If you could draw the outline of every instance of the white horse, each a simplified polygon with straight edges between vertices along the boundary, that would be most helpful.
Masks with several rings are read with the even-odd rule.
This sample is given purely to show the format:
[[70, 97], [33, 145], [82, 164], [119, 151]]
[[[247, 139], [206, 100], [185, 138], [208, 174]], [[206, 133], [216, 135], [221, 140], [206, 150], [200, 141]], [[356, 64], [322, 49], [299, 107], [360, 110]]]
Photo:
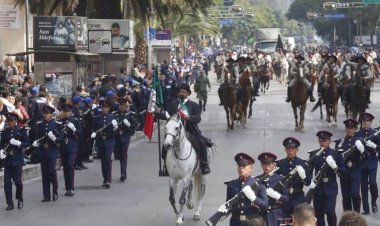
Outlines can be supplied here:
[[[179, 114], [175, 114], [170, 118], [165, 127], [165, 139], [163, 145], [168, 151], [166, 157], [166, 164], [169, 175], [170, 195], [169, 200], [177, 216], [177, 225], [182, 225], [184, 220], [183, 211], [183, 207], [186, 202], [188, 209], [193, 209], [195, 205], [191, 202], [193, 189], [193, 181], [194, 183], [194, 192], [196, 203], [195, 212], [193, 218], [194, 221], [200, 221], [200, 213], [202, 206], [202, 199], [205, 192], [206, 180], [206, 176], [201, 174], [199, 165], [197, 162], [197, 154], [190, 142], [187, 138], [185, 128], [181, 121]], [[179, 207], [178, 211], [175, 201], [175, 195], [179, 181], [184, 186], [179, 200]], [[187, 196], [187, 203], [186, 200], [186, 194]]]

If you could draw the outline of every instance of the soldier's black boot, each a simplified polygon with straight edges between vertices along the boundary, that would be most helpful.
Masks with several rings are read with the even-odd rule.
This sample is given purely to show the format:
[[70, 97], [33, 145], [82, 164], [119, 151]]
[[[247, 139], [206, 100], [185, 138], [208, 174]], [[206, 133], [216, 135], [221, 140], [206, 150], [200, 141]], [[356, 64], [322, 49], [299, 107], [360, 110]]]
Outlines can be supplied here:
[[206, 110], [205, 105], [206, 107], [206, 101], [204, 101], [203, 105], [203, 109], [204, 113]]
[[371, 201], [372, 212], [374, 213], [378, 212], [378, 209], [376, 201], [377, 201], [378, 195], [378, 189], [377, 185], [370, 185]]
[[224, 87], [222, 83], [218, 89], [218, 94], [220, 101], [219, 106], [222, 106], [223, 105], [222, 101], [223, 91]]
[[202, 112], [202, 105], [203, 107], [202, 101], [199, 101], [199, 107]]
[[287, 87], [287, 95], [286, 102], [290, 102], [290, 97], [291, 87]]
[[308, 89], [307, 92], [308, 90], [308, 95], [310, 98], [310, 102], [315, 102], [316, 100], [313, 96], [312, 89]]
[[206, 175], [210, 173], [210, 170], [209, 165], [206, 158], [206, 160], [205, 160], [201, 158], [200, 160], [200, 164], [201, 172], [203, 175]]
[[11, 204], [7, 206], [5, 210], [10, 211], [8, 210], [13, 210], [14, 209], [14, 205], [12, 204]]
[[23, 198], [19, 198], [18, 201], [17, 207], [18, 209], [22, 209], [24, 205], [23, 202]]

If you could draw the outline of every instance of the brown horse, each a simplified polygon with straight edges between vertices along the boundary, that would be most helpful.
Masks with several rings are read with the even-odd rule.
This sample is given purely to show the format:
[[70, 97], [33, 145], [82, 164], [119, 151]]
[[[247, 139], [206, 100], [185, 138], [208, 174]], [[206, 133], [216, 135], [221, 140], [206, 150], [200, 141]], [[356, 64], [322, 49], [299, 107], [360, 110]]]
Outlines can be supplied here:
[[324, 102], [326, 106], [326, 117], [327, 121], [329, 124], [329, 126], [333, 126], [336, 127], [337, 123], [338, 101], [340, 97], [337, 84], [336, 83], [336, 79], [334, 78], [334, 74], [330, 69], [329, 71], [326, 75], [326, 80], [325, 82], [326, 86], [324, 92]]
[[[238, 116], [237, 118], [240, 122], [244, 129], [246, 126], [247, 112], [248, 106], [252, 100], [253, 88], [250, 79], [251, 74], [249, 71], [245, 71], [240, 77], [239, 79], [239, 83], [242, 90], [241, 99], [238, 105], [237, 112]], [[250, 109], [251, 107], [253, 105], [250, 105]]]
[[356, 72], [353, 78], [352, 77], [353, 80], [352, 85], [348, 94], [349, 95], [346, 107], [345, 109], [346, 113], [346, 117], [348, 118], [350, 117], [356, 120], [358, 119], [358, 116], [366, 110], [366, 102], [367, 102], [365, 86], [362, 81], [360, 75]]
[[[293, 109], [295, 120], [295, 131], [301, 131], [301, 133], [304, 129], [304, 116], [306, 109], [306, 105], [308, 98], [307, 90], [304, 83], [303, 82], [300, 73], [297, 73], [296, 80], [295, 84], [294, 85], [291, 90], [290, 97], [291, 105]], [[299, 108], [300, 119], [298, 122], [298, 110]]]
[[234, 128], [234, 121], [236, 117], [237, 102], [237, 98], [235, 84], [231, 77], [230, 73], [229, 73], [225, 76], [224, 83], [224, 90], [222, 96], [222, 102], [226, 113], [227, 123], [227, 131], [235, 129]]

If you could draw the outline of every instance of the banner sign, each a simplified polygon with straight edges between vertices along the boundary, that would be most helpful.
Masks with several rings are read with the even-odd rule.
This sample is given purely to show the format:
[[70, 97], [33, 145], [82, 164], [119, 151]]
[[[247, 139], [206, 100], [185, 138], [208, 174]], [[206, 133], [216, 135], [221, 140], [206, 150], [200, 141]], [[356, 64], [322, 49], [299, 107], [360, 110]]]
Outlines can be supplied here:
[[112, 34], [111, 30], [90, 30], [88, 33], [89, 38], [89, 42], [88, 51], [92, 53], [101, 54], [108, 54], [112, 53]]
[[5, 4], [0, 6], [0, 29], [19, 29], [20, 27], [20, 13], [19, 8], [15, 7], [14, 6], [14, 5]]
[[156, 39], [159, 40], [171, 40], [171, 30], [167, 29], [163, 30], [156, 30]]
[[36, 16], [33, 21], [34, 41], [34, 49], [39, 50], [60, 50], [71, 51], [79, 49], [87, 49], [88, 36], [87, 25], [87, 18], [83, 17], [73, 17], [62, 16], [52, 17]]
[[94, 30], [111, 30], [112, 38], [112, 52], [127, 52], [129, 48], [134, 48], [133, 25], [133, 21], [129, 20], [102, 19], [88, 19], [88, 27], [89, 31]]

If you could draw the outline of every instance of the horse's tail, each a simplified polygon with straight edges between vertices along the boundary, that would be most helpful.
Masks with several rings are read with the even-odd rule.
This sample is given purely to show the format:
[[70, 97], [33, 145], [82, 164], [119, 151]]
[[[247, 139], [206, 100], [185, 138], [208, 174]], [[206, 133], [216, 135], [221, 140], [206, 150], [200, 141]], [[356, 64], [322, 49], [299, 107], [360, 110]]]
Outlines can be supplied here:
[[193, 178], [193, 182], [194, 188], [193, 187], [194, 195], [195, 206], [201, 206], [199, 202], [201, 201], [205, 193], [206, 185], [206, 176], [202, 175], [199, 171], [199, 173], [196, 173]]
[[317, 102], [312, 109], [311, 112], [313, 112], [319, 107], [322, 105], [322, 98], [319, 98]]

